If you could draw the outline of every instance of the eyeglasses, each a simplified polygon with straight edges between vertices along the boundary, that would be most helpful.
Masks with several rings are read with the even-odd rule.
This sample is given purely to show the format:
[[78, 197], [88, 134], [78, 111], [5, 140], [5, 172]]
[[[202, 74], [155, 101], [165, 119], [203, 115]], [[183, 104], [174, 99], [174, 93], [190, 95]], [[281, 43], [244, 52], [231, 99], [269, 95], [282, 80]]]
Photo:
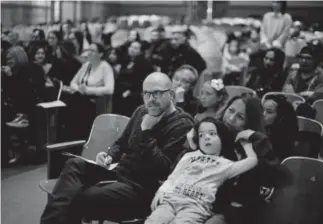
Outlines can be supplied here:
[[149, 99], [152, 95], [154, 99], [156, 99], [162, 97], [164, 93], [170, 91], [170, 89], [165, 89], [167, 90], [163, 90], [151, 91], [152, 92], [145, 91], [142, 93], [142, 97], [145, 99]]

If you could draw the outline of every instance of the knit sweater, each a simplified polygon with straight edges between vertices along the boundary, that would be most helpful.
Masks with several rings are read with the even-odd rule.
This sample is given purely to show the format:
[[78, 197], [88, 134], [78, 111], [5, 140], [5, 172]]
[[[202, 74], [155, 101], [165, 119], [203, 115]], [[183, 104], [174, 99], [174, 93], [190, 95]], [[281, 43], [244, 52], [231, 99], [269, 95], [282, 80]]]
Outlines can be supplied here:
[[155, 192], [159, 186], [159, 180], [165, 180], [170, 173], [173, 164], [184, 147], [183, 146], [186, 140], [186, 134], [193, 126], [193, 118], [188, 114], [179, 108], [174, 112], [162, 118], [159, 123], [155, 125], [152, 129], [142, 131], [141, 126], [142, 118], [147, 112], [144, 106], [140, 106], [135, 111], [122, 135], [111, 147], [108, 153], [113, 159], [114, 162], [119, 161], [116, 171], [118, 180], [127, 180], [147, 190]]

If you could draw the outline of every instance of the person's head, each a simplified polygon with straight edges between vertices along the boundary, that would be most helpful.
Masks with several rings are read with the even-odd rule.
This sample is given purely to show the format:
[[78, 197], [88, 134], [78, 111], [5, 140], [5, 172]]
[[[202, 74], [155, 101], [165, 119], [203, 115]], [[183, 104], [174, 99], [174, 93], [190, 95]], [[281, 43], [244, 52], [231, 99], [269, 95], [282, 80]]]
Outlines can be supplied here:
[[259, 31], [255, 28], [254, 28], [250, 30], [250, 39], [254, 41], [259, 41], [260, 35], [259, 36]]
[[48, 34], [47, 40], [49, 45], [52, 47], [56, 47], [62, 39], [62, 37], [59, 31], [50, 31]]
[[269, 128], [278, 127], [286, 131], [293, 127], [297, 126], [297, 116], [295, 111], [292, 105], [287, 101], [286, 97], [277, 95], [271, 95], [267, 97], [266, 97], [263, 103], [264, 113], [264, 122], [266, 127]]
[[263, 110], [261, 102], [259, 98], [252, 96], [248, 94], [243, 94], [243, 95], [235, 97], [229, 100], [226, 106], [220, 115], [220, 118], [232, 131], [239, 132], [243, 130], [250, 129], [255, 131], [259, 131], [264, 132], [263, 115]]
[[281, 71], [283, 68], [285, 58], [285, 54], [281, 49], [275, 48], [271, 48], [267, 50], [264, 56], [263, 63], [264, 67], [267, 69], [269, 69], [275, 71]]
[[95, 62], [100, 61], [104, 54], [105, 50], [103, 45], [99, 43], [94, 43], [90, 44], [90, 45], [88, 49], [89, 53], [88, 56], [88, 60], [91, 62]]
[[143, 44], [141, 42], [137, 41], [133, 41], [133, 43], [132, 41], [128, 48], [128, 55], [132, 58], [134, 58], [142, 54], [143, 52]]
[[163, 37], [165, 32], [165, 28], [163, 26], [159, 26], [157, 27], [151, 31], [151, 35], [150, 40], [151, 38], [151, 42], [155, 42], [159, 40]]
[[143, 93], [142, 93], [145, 106], [148, 112], [152, 116], [158, 116], [167, 111], [169, 108], [174, 107], [173, 101], [175, 97], [174, 91], [172, 89], [172, 83], [170, 79], [166, 74], [159, 72], [154, 72], [147, 76], [143, 83]]
[[272, 8], [273, 12], [278, 13], [282, 13], [283, 15], [286, 11], [287, 7], [287, 2], [285, 1], [272, 1]]
[[206, 117], [194, 125], [194, 136], [193, 140], [200, 150], [206, 154], [222, 156], [228, 159], [234, 159], [234, 136], [232, 132], [228, 128], [228, 127], [221, 122], [217, 120], [212, 117]]
[[68, 40], [66, 40], [60, 43], [59, 47], [62, 53], [62, 58], [65, 59], [73, 57], [77, 55], [76, 49], [75, 46], [72, 41]]
[[49, 54], [48, 48], [44, 45], [36, 45], [32, 50], [31, 54], [32, 58], [31, 60], [38, 64], [43, 64], [47, 62], [48, 62]]
[[135, 41], [140, 41], [140, 35], [138, 31], [133, 29], [131, 30], [130, 30], [128, 38], [128, 41], [132, 42]]
[[7, 65], [12, 69], [18, 69], [24, 66], [28, 65], [29, 62], [27, 54], [24, 49], [20, 46], [13, 46], [8, 50], [6, 58], [7, 62]]
[[240, 43], [238, 39], [236, 38], [231, 39], [228, 43], [228, 50], [230, 54], [238, 54], [240, 51]]
[[214, 80], [207, 81], [204, 83], [200, 91], [199, 98], [199, 100], [201, 104], [204, 108], [212, 108], [216, 109], [219, 105], [227, 100], [228, 96], [228, 94], [223, 84], [223, 81], [219, 79], [220, 80], [212, 79]]
[[300, 68], [301, 71], [306, 72], [312, 72], [317, 66], [319, 62], [318, 58], [316, 57], [316, 53], [314, 48], [309, 46], [304, 46], [306, 47], [303, 47], [299, 55], [298, 56]]
[[174, 30], [172, 33], [170, 42], [172, 47], [175, 49], [179, 48], [181, 46], [187, 42], [187, 36], [185, 34], [185, 30]]
[[32, 40], [34, 41], [45, 40], [45, 34], [43, 30], [41, 29], [36, 28], [36, 29], [33, 30], [32, 36]]
[[118, 60], [118, 54], [116, 49], [115, 48], [111, 48], [108, 54], [108, 62], [111, 64], [116, 64]]
[[172, 78], [172, 82], [173, 88], [174, 90], [179, 87], [181, 87], [187, 92], [192, 89], [193, 89], [198, 79], [198, 73], [196, 69], [189, 65], [183, 65], [175, 71], [173, 76]]
[[8, 36], [9, 38], [9, 40], [12, 45], [16, 45], [18, 43], [19, 39], [19, 34], [16, 32], [10, 32]]
[[70, 39], [68, 40], [71, 40], [77, 50], [77, 54], [80, 54], [83, 50], [83, 36], [82, 32], [78, 31], [75, 31], [70, 33], [68, 38]]

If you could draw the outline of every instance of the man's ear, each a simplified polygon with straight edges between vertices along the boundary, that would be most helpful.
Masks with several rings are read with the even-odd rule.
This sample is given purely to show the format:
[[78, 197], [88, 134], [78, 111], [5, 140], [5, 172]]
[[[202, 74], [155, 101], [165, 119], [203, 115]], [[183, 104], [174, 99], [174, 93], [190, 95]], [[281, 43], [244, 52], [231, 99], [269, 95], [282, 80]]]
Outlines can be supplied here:
[[176, 97], [175, 92], [172, 88], [169, 92], [172, 100], [174, 100]]

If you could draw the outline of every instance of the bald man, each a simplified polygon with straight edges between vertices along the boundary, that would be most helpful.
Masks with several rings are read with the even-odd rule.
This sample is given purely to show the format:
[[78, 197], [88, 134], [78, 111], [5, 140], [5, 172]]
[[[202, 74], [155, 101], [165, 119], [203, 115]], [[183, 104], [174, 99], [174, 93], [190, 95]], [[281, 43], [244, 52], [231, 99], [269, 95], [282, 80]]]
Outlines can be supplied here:
[[[41, 224], [59, 224], [63, 223], [74, 224], [80, 224], [83, 217], [87, 217], [104, 220], [117, 221], [134, 218], [140, 214], [147, 215], [150, 211], [149, 206], [153, 197], [159, 186], [159, 181], [167, 178], [176, 159], [183, 149], [183, 145], [186, 140], [186, 134], [193, 126], [193, 120], [191, 116], [173, 105], [174, 94], [171, 81], [166, 74], [155, 72], [146, 77], [143, 83], [143, 95], [144, 105], [136, 109], [121, 137], [111, 146], [109, 152], [107, 147], [107, 152], [102, 152], [97, 155], [97, 166], [80, 159], [74, 158], [67, 161], [54, 189], [53, 196], [48, 202], [41, 217]], [[102, 186], [95, 186], [99, 181], [115, 179], [117, 182]], [[113, 171], [109, 171], [104, 167], [115, 162], [120, 163]]]

